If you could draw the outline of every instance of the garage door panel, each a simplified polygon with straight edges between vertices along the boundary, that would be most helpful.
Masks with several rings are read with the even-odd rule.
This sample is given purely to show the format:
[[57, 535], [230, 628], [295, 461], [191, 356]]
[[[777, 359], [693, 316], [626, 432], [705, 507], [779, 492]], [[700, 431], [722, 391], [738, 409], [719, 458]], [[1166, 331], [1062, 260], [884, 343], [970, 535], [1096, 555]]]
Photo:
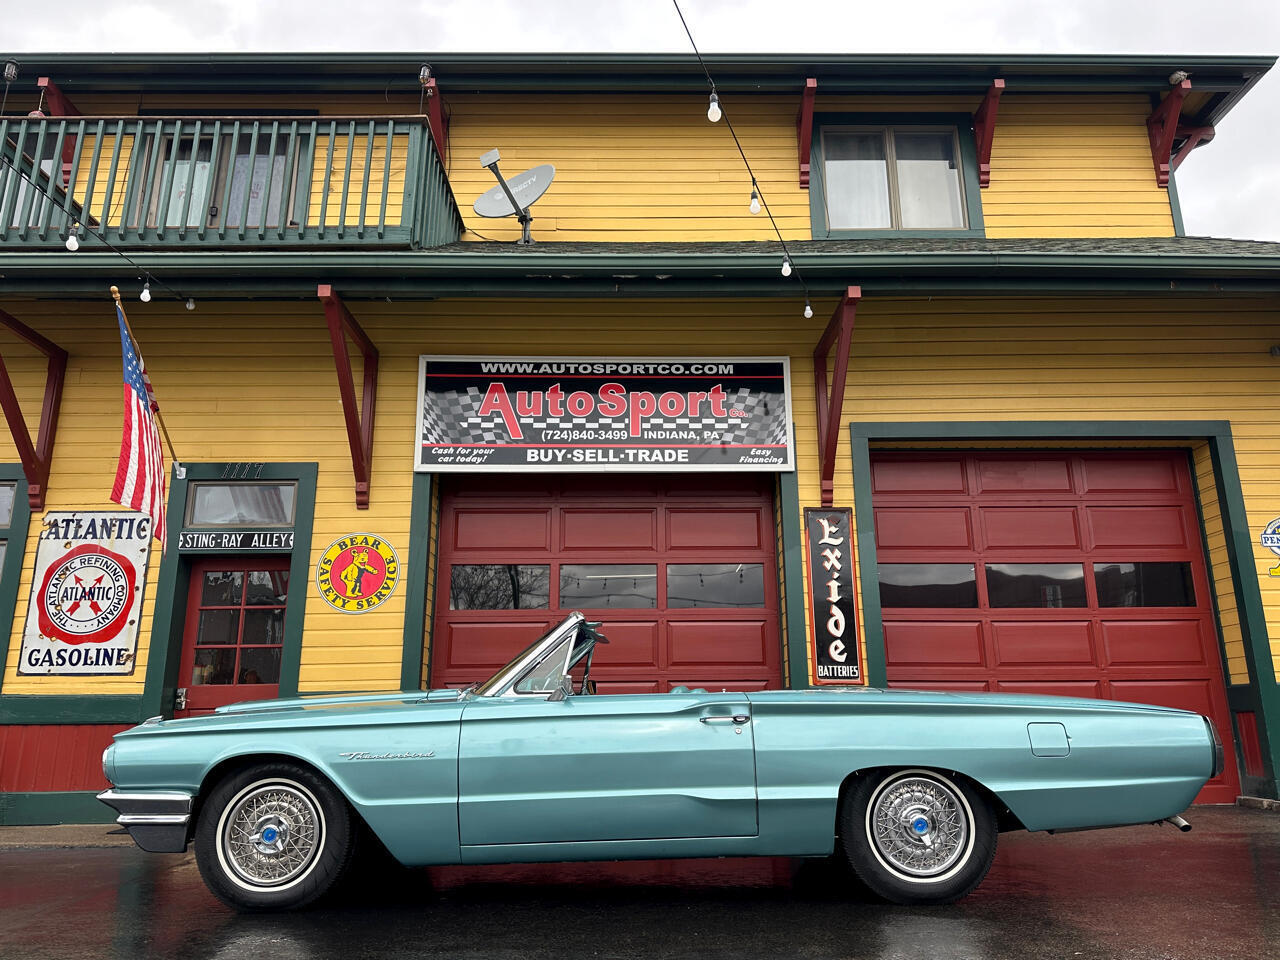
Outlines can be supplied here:
[[766, 645], [767, 630], [765, 622], [745, 620], [701, 620], [685, 622], [672, 620], [667, 624], [669, 661], [671, 668], [676, 671], [681, 667], [715, 664], [752, 664], [765, 665], [768, 659]]
[[1092, 665], [1095, 659], [1091, 635], [1090, 621], [1000, 621], [992, 624], [997, 666], [1027, 666]]
[[452, 547], [456, 552], [503, 551], [521, 550], [542, 552], [550, 549], [550, 511], [543, 509], [534, 510], [500, 509], [468, 510], [457, 510]]
[[885, 621], [886, 664], [895, 667], [918, 665], [937, 665], [978, 666], [986, 664], [981, 622], [905, 621]]
[[986, 547], [994, 549], [1040, 550], [1047, 549], [1079, 549], [1081, 545], [1075, 508], [1071, 506], [1052, 507], [982, 507], [979, 512]]
[[905, 681], [901, 682], [889, 680], [888, 687], [898, 689], [909, 689], [950, 692], [969, 692], [974, 693], [989, 692], [988, 683], [984, 681], [933, 681], [929, 680], [919, 681]]
[[1146, 456], [1132, 457], [1121, 455], [1096, 455], [1088, 454], [1081, 457], [1084, 493], [1175, 493], [1182, 489], [1179, 479], [1179, 470], [1176, 461], [1168, 456]]
[[607, 620], [600, 629], [610, 642], [597, 648], [593, 662], [603, 667], [646, 667], [656, 670], [659, 665], [659, 625], [657, 621], [630, 621], [624, 622]]
[[969, 509], [965, 507], [937, 508], [894, 507], [875, 510], [877, 546], [887, 549], [917, 549], [935, 551], [942, 549], [973, 549], [973, 541]]
[[666, 691], [658, 681], [629, 681], [600, 678], [597, 682], [597, 692], [601, 695], [613, 694], [617, 695], [634, 694], [657, 694]]
[[1069, 460], [1061, 457], [1029, 458], [993, 458], [979, 457], [977, 461], [977, 472], [980, 493], [1070, 493], [1072, 489], [1072, 478]]
[[1102, 638], [1107, 662], [1114, 665], [1196, 664], [1204, 665], [1205, 658], [1204, 625], [1201, 620], [1177, 620], [1145, 619], [1143, 620], [1101, 621]]
[[1053, 696], [1061, 696], [1098, 699], [1104, 696], [1100, 683], [1096, 681], [1012, 680], [1000, 680], [995, 687], [995, 692]]
[[1202, 679], [1168, 680], [1148, 680], [1115, 680], [1111, 682], [1112, 699], [1128, 702], [1151, 704], [1187, 710], [1202, 714], [1212, 713], [1213, 709], [1213, 697], [1209, 681]]
[[764, 544], [762, 513], [759, 509], [717, 510], [705, 509], [668, 509], [667, 514], [667, 541], [672, 549], [730, 548], [752, 550], [761, 550]]
[[1086, 508], [1086, 520], [1093, 544], [1098, 548], [1119, 548], [1184, 550], [1188, 548], [1186, 516], [1181, 508], [1176, 506], [1095, 506]]
[[551, 625], [550, 621], [530, 621], [508, 622], [490, 620], [483, 623], [449, 623], [447, 643], [435, 648], [445, 656], [445, 664], [449, 667], [473, 668], [480, 667], [497, 669], [548, 630]]
[[[566, 507], [561, 512], [561, 543], [565, 550], [573, 550], [647, 552], [657, 549], [657, 510], [618, 510]], [[607, 540], [601, 534], [607, 530]]]
[[889, 459], [879, 460], [872, 465], [873, 493], [894, 493], [957, 494], [967, 492], [965, 465], [962, 459], [931, 459]]

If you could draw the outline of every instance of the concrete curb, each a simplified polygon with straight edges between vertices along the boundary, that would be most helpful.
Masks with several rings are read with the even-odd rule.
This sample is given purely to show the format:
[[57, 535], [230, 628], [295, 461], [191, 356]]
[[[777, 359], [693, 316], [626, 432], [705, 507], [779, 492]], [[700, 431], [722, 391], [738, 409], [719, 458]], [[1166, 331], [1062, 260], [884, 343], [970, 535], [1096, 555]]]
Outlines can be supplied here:
[[1280, 812], [1280, 800], [1248, 796], [1241, 796], [1237, 798], [1237, 806], [1274, 812]]
[[106, 825], [100, 824], [90, 825], [63, 824], [38, 826], [12, 826], [0, 827], [0, 849], [75, 848], [102, 848], [126, 846], [133, 846], [133, 840], [126, 834], [114, 834], [110, 832], [119, 829], [115, 824]]

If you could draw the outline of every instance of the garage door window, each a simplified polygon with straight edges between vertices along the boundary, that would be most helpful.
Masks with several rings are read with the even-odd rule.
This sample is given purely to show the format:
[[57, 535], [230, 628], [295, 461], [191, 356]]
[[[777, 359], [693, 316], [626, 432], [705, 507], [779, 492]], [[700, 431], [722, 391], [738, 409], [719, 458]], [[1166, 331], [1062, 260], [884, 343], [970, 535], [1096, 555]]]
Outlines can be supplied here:
[[548, 609], [550, 568], [546, 565], [497, 564], [453, 565], [450, 575], [450, 610], [541, 609]]
[[705, 563], [701, 564], [668, 564], [667, 569], [668, 606], [679, 608], [709, 607], [760, 608], [765, 606], [763, 565], [750, 563]]
[[973, 608], [978, 606], [975, 564], [962, 564], [921, 563], [917, 564], [880, 564], [879, 569], [881, 601], [882, 607], [958, 607]]
[[1100, 607], [1137, 607], [1160, 606], [1193, 607], [1196, 603], [1190, 563], [1168, 562], [1136, 562], [1132, 563], [1099, 563], [1094, 565], [1094, 574]]
[[1083, 607], [1087, 606], [1083, 563], [994, 563], [985, 565], [990, 606], [1004, 608], [1050, 608]]
[[560, 567], [560, 606], [565, 609], [651, 609], [657, 606], [657, 566], [649, 564], [571, 564]]

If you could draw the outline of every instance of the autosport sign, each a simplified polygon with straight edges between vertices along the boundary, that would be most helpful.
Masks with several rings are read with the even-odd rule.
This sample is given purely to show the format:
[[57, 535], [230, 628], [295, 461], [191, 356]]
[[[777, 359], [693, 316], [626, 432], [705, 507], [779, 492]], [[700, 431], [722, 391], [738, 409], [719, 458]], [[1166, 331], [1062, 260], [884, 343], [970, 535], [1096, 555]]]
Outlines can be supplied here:
[[48, 512], [38, 544], [18, 669], [22, 675], [129, 675], [134, 672], [142, 602], [152, 538], [151, 519], [142, 513], [117, 511], [95, 512]]
[[635, 359], [422, 357], [420, 361], [418, 446], [414, 469], [426, 472], [463, 471], [701, 471], [718, 470], [790, 472], [793, 468], [789, 364], [787, 358], [649, 358]]

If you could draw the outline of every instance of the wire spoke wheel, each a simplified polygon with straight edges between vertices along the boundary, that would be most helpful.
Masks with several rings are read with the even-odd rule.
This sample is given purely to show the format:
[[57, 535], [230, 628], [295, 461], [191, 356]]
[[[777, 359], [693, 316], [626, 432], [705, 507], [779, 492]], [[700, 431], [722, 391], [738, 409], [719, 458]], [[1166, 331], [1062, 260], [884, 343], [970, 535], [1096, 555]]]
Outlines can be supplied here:
[[869, 812], [869, 834], [878, 851], [891, 867], [913, 877], [931, 877], [947, 872], [965, 852], [970, 830], [959, 795], [946, 785], [931, 778], [913, 777], [896, 781], [877, 795]]
[[269, 887], [287, 883], [308, 868], [323, 843], [323, 819], [316, 800], [298, 784], [275, 783], [251, 788], [237, 799], [224, 814], [220, 840], [227, 862], [242, 880], [255, 886]]

